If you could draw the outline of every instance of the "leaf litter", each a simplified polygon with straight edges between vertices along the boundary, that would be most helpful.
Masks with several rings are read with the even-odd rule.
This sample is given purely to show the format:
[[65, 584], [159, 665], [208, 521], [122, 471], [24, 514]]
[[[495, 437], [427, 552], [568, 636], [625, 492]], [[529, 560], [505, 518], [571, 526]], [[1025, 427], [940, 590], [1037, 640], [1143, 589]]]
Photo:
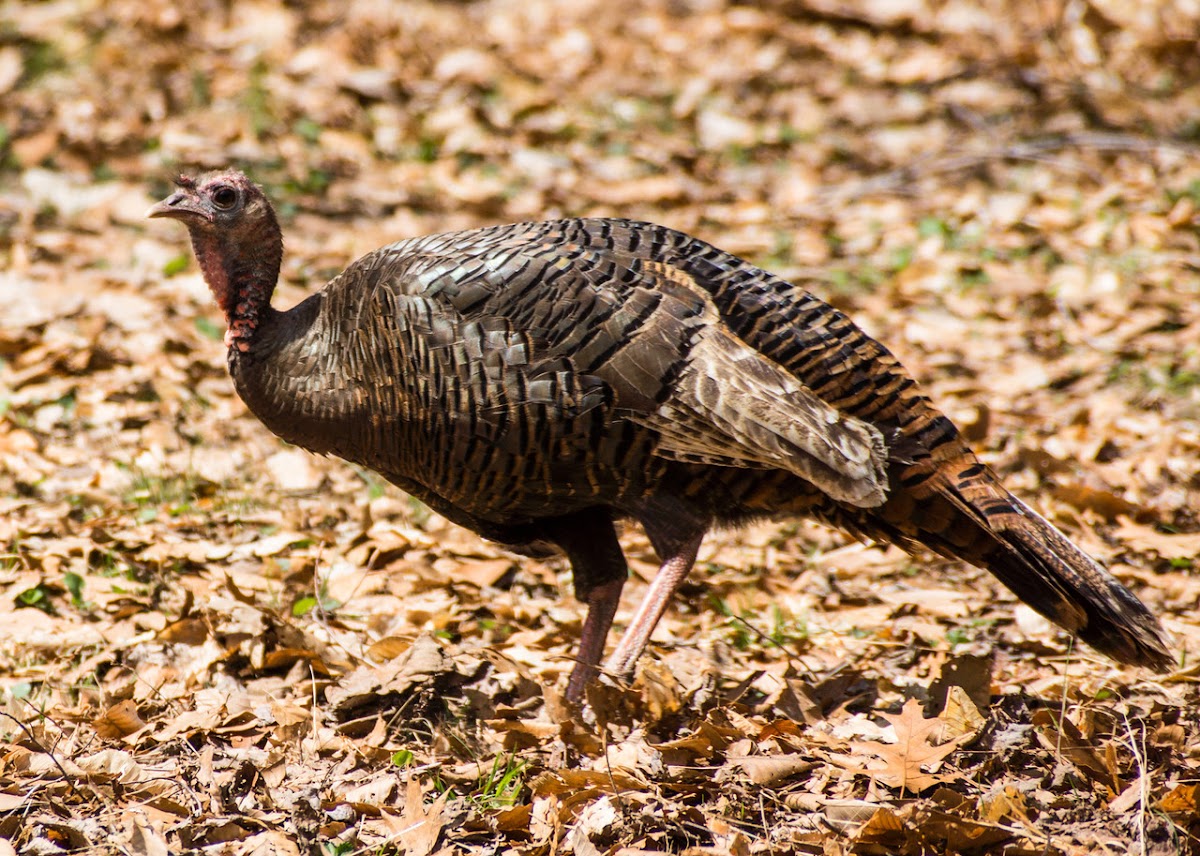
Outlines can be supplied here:
[[[1196, 674], [1200, 484], [1200, 161], [1196, 157], [1200, 17], [1188, 3], [764, 3], [282, 3], [261, 0], [187, 14], [175, 3], [119, 1], [3, 6], [0, 54], [0, 516], [0, 852], [444, 853], [999, 854], [1184, 853], [1200, 851], [1200, 736]], [[582, 618], [563, 563], [509, 557], [359, 470], [282, 446], [236, 400], [223, 364], [221, 320], [178, 232], [141, 219], [180, 169], [244, 165], [280, 204], [289, 244], [278, 301], [294, 304], [359, 254], [406, 235], [565, 214], [645, 217], [693, 232], [813, 288], [893, 348], [1005, 479], [1137, 591], [1175, 634], [1181, 668], [1162, 679], [1117, 667], [1077, 647], [974, 568], [862, 545], [807, 521], [762, 524], [711, 538], [630, 688], [593, 686], [584, 718], [560, 697]], [[626, 610], [656, 565], [644, 534], [623, 533], [633, 572]]]

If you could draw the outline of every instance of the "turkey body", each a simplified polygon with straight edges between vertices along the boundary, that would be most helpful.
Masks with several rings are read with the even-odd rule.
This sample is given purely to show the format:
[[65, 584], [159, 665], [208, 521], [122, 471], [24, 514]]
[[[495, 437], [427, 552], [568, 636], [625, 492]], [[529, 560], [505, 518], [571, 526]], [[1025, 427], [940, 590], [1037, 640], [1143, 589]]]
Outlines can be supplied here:
[[[859, 330], [845, 315], [801, 288], [695, 238], [654, 224], [614, 219], [578, 219], [518, 224], [404, 240], [369, 253], [297, 307], [282, 313], [269, 306], [281, 250], [256, 251], [277, 229], [244, 225], [267, 202], [239, 172], [189, 182], [151, 213], [187, 221], [204, 272], [230, 320], [229, 368], [239, 394], [267, 427], [291, 443], [367, 466], [449, 519], [507, 547], [534, 556], [562, 550], [572, 562], [577, 596], [589, 604], [579, 659], [567, 690], [576, 699], [594, 675], [627, 572], [613, 524], [624, 517], [640, 522], [664, 564], [607, 667], [618, 674], [629, 674], [708, 530], [756, 518], [807, 515], [865, 537], [963, 559], [990, 570], [1032, 607], [1119, 661], [1165, 669], [1171, 660], [1159, 623], [1121, 584], [1004, 488], [885, 348]], [[245, 198], [225, 221], [217, 194], [230, 186]]]
[[[781, 412], [812, 406], [807, 388], [833, 404], [819, 428], [865, 447], [862, 486], [804, 449], [791, 450], [834, 490], [877, 506], [879, 467], [868, 458], [879, 432], [853, 422], [861, 416], [895, 434], [902, 425], [932, 449], [958, 437], [950, 423], [930, 408], [887, 351], [857, 330], [845, 316], [797, 288], [704, 243], [653, 224], [614, 220], [564, 220], [437, 235], [392, 244], [360, 260], [290, 313], [269, 313], [248, 351], [229, 350], [229, 366], [239, 393], [259, 418], [284, 440], [368, 466], [454, 521], [516, 549], [545, 539], [539, 522], [601, 506], [658, 527], [675, 515], [723, 524], [837, 508], [812, 482], [768, 460], [790, 450], [741, 448], [739, 438], [753, 429], [711, 424], [719, 416], [735, 424], [755, 417], [737, 410], [745, 394], [721, 401], [734, 359], [758, 354], [799, 379], [794, 392], [763, 379], [753, 392], [778, 395]], [[710, 387], [711, 399], [676, 394], [681, 382]], [[704, 339], [714, 325], [733, 323], [714, 346]], [[294, 335], [302, 316], [306, 334]]]

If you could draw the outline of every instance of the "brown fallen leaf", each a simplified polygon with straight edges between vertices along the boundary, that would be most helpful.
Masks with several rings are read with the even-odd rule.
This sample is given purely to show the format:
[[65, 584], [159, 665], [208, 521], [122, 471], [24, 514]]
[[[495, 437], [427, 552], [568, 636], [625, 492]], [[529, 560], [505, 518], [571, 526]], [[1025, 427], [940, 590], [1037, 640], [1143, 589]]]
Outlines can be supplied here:
[[1032, 718], [1039, 740], [1043, 746], [1072, 764], [1093, 781], [1109, 789], [1113, 797], [1122, 791], [1111, 743], [1099, 747], [1087, 739], [1075, 724], [1065, 717], [1060, 719], [1056, 713], [1045, 708], [1034, 712]]
[[1026, 799], [1019, 789], [1011, 785], [984, 795], [980, 799], [980, 820], [985, 822], [996, 823], [1013, 820], [1029, 827], [1030, 822], [1026, 804]]
[[[460, 663], [446, 654], [436, 640], [426, 634], [417, 638], [409, 648], [398, 657], [378, 666], [361, 666], [348, 674], [337, 684], [326, 689], [326, 696], [333, 710], [344, 719], [360, 715], [364, 709], [374, 711], [387, 695], [402, 697], [420, 687], [432, 692], [457, 675]], [[472, 665], [462, 666], [465, 671], [472, 671]]]
[[1014, 837], [1013, 830], [1004, 826], [983, 822], [938, 810], [918, 807], [908, 819], [922, 831], [922, 835], [944, 844], [944, 852], [951, 853], [978, 852]]
[[931, 698], [944, 708], [950, 688], [956, 686], [965, 692], [978, 711], [987, 711], [990, 705], [992, 686], [993, 657], [970, 654], [960, 654], [948, 658], [941, 666], [938, 675], [930, 685], [929, 692]]
[[1124, 814], [1140, 804], [1147, 795], [1149, 790], [1149, 783], [1146, 777], [1140, 775], [1109, 803], [1108, 809], [1115, 814]]
[[923, 716], [921, 703], [911, 698], [903, 707], [900, 714], [880, 714], [893, 725], [897, 738], [896, 744], [888, 744], [877, 741], [856, 741], [851, 744], [855, 749], [875, 756], [879, 760], [862, 770], [881, 783], [908, 793], [918, 793], [935, 784], [957, 779], [957, 773], [939, 774], [935, 771], [942, 761], [971, 735], [963, 735], [939, 746], [932, 743], [934, 737], [942, 732], [944, 725], [940, 718], [927, 719]]
[[1184, 815], [1190, 818], [1200, 815], [1200, 785], [1194, 784], [1182, 784], [1176, 786], [1166, 793], [1157, 803], [1157, 808], [1169, 814]]
[[412, 640], [390, 636], [377, 641], [370, 646], [367, 652], [371, 659], [380, 662], [391, 660], [406, 652], [412, 645]]
[[1181, 534], [1160, 532], [1155, 527], [1138, 523], [1123, 516], [1114, 534], [1117, 538], [1135, 550], [1155, 553], [1163, 559], [1182, 558], [1190, 559], [1200, 555], [1200, 533]]
[[398, 816], [384, 811], [383, 816], [388, 827], [405, 856], [429, 856], [434, 850], [443, 828], [442, 816], [448, 792], [438, 796], [431, 805], [425, 806], [420, 783], [414, 776], [407, 783], [404, 811]]
[[938, 717], [945, 725], [943, 735], [949, 738], [965, 738], [977, 734], [988, 721], [981, 713], [966, 690], [958, 686], [951, 686], [947, 693], [945, 708]]
[[1141, 508], [1137, 505], [1107, 490], [1094, 489], [1082, 483], [1052, 484], [1050, 492], [1054, 498], [1080, 509], [1093, 511], [1110, 522], [1121, 516], [1134, 517], [1143, 517], [1153, 515], [1150, 510]]
[[562, 769], [551, 772], [545, 772], [533, 778], [528, 785], [534, 795], [539, 796], [571, 794], [582, 789], [595, 788], [605, 791], [611, 791], [614, 787], [620, 790], [633, 790], [642, 787], [642, 782], [622, 772], [568, 769]]
[[892, 852], [899, 852], [896, 848], [900, 847], [906, 842], [906, 837], [903, 820], [891, 809], [886, 807], [878, 807], [858, 832], [855, 838], [856, 844], [881, 846]]
[[679, 711], [683, 707], [682, 689], [675, 675], [661, 665], [651, 662], [646, 662], [638, 670], [633, 687], [641, 692], [647, 713], [652, 720], [658, 721]]
[[201, 617], [188, 617], [169, 623], [159, 633], [157, 639], [165, 643], [188, 645], [201, 645], [209, 635], [211, 627], [208, 621]]
[[131, 700], [125, 700], [109, 708], [103, 713], [94, 719], [92, 724], [100, 736], [109, 739], [115, 739], [130, 735], [144, 727], [145, 723], [138, 714], [136, 703]]
[[559, 801], [555, 795], [535, 798], [531, 805], [530, 821], [528, 831], [534, 842], [549, 843], [549, 852], [557, 852], [557, 843], [561, 833], [561, 821], [558, 813]]
[[501, 810], [496, 815], [497, 828], [503, 832], [515, 832], [524, 831], [529, 828], [532, 815], [532, 805], [524, 804]]
[[742, 775], [755, 785], [766, 786], [774, 784], [795, 775], [813, 770], [819, 765], [815, 762], [797, 755], [781, 755], [779, 756], [750, 756], [728, 760], [723, 769], [717, 773], [717, 780], [721, 781], [729, 777], [729, 773], [734, 772]]
[[458, 579], [481, 588], [495, 585], [507, 574], [513, 569], [515, 563], [509, 558], [498, 558], [496, 559], [482, 559], [463, 563], [456, 575]]
[[135, 816], [132, 821], [132, 827], [130, 831], [129, 844], [131, 851], [142, 856], [168, 856], [170, 849], [167, 841], [160, 831], [156, 829], [142, 818]]

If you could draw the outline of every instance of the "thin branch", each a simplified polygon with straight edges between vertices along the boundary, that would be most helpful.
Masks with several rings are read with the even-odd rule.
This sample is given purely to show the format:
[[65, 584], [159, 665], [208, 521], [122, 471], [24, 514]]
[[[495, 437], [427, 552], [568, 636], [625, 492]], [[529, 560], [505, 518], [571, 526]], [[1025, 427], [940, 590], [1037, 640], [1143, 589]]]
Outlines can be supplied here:
[[1174, 151], [1200, 156], [1200, 146], [1178, 140], [1150, 138], [1128, 133], [1104, 132], [1080, 132], [1026, 140], [988, 148], [980, 151], [935, 156], [896, 168], [856, 183], [826, 188], [818, 205], [830, 207], [872, 195], [909, 192], [914, 184], [925, 178], [972, 171], [996, 161], [1062, 162], [1053, 156], [1070, 149], [1118, 152], [1151, 152]]

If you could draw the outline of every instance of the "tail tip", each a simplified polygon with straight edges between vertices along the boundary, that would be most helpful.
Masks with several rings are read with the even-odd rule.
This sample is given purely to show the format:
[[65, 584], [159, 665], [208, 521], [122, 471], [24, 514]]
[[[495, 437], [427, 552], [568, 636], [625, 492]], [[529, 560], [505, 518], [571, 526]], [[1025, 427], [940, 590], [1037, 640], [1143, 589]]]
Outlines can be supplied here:
[[1160, 674], [1175, 670], [1178, 666], [1178, 661], [1168, 634], [1157, 620], [1147, 613], [1136, 620], [1115, 628], [1106, 626], [1103, 633], [1096, 633], [1092, 627], [1085, 628], [1080, 636], [1090, 645], [1119, 663], [1146, 668]]

